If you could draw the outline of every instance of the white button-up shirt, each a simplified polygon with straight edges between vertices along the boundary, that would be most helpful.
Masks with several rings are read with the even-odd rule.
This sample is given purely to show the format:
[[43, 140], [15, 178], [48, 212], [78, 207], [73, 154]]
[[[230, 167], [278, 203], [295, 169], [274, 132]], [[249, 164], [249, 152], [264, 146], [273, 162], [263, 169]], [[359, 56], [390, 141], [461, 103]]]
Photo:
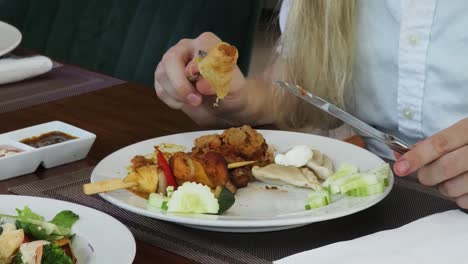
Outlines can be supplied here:
[[[347, 89], [347, 98], [354, 98], [350, 104], [355, 106], [351, 110], [357, 117], [381, 130], [395, 135], [412, 144], [442, 130], [447, 127], [468, 116], [468, 0], [363, 0], [358, 2], [358, 28], [356, 58], [352, 86]], [[374, 141], [368, 141], [369, 149], [380, 155], [389, 158], [393, 157], [388, 148]], [[290, 1], [284, 0], [280, 16], [280, 26], [284, 30]]]

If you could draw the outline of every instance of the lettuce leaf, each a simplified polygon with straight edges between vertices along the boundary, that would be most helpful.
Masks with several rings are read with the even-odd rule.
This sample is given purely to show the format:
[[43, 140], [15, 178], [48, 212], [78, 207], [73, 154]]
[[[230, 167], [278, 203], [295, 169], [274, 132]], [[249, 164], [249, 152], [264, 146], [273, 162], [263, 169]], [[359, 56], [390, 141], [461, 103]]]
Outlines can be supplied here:
[[73, 212], [69, 210], [64, 210], [56, 215], [50, 222], [57, 225], [58, 226], [66, 228], [71, 228], [76, 221], [79, 220], [79, 216]]
[[26, 206], [22, 209], [16, 209], [18, 215], [16, 216], [6, 215], [0, 214], [0, 218], [2, 217], [16, 220], [16, 224], [17, 228], [22, 229], [34, 240], [43, 240], [54, 241], [66, 237], [72, 237], [71, 228], [80, 217], [71, 211], [66, 210], [59, 213], [50, 221], [45, 221], [44, 217], [32, 211], [29, 207]]

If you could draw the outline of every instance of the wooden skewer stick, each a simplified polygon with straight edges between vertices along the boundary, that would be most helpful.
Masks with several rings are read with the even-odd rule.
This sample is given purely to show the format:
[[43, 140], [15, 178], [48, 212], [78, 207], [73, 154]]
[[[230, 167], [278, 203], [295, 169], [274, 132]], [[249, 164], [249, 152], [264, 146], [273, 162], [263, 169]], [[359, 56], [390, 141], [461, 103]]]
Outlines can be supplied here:
[[125, 182], [121, 179], [115, 178], [117, 179], [113, 179], [102, 181], [96, 182], [83, 185], [83, 190], [86, 195], [91, 195], [99, 193], [111, 191], [115, 190], [124, 189], [130, 188], [138, 186], [138, 182]]
[[232, 169], [241, 167], [249, 165], [254, 163], [257, 161], [243, 161], [241, 162], [237, 162], [228, 164], [228, 169]]
[[[117, 178], [108, 180], [90, 183], [83, 185], [83, 190], [86, 195], [92, 195], [105, 192], [117, 190], [122, 189], [126, 189], [139, 186], [138, 182], [124, 182], [123, 179]], [[257, 161], [243, 161], [241, 162], [237, 162], [228, 164], [228, 169], [232, 169], [241, 167], [249, 165], [254, 163]]]

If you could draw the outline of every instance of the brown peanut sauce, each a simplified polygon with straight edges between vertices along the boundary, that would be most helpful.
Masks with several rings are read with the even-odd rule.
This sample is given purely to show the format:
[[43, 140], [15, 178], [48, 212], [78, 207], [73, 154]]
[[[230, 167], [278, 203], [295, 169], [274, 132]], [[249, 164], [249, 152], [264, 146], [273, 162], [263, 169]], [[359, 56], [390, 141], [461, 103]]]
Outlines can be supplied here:
[[20, 141], [22, 143], [30, 146], [35, 148], [39, 148], [51, 145], [56, 144], [75, 139], [77, 139], [77, 137], [58, 131], [51, 131], [53, 132], [48, 132], [40, 135], [29, 138], [24, 139]]

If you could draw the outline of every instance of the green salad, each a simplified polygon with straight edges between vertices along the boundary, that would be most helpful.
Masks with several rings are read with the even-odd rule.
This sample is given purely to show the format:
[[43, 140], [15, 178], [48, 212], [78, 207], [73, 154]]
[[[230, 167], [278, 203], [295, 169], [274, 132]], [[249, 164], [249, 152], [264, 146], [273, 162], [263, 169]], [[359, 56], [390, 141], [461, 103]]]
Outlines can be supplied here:
[[5, 264], [27, 264], [31, 263], [54, 264], [67, 264], [76, 262], [71, 245], [74, 235], [72, 232], [72, 227], [79, 218], [79, 216], [73, 212], [68, 210], [61, 211], [52, 219], [48, 221], [42, 216], [34, 212], [27, 206], [22, 209], [16, 209], [18, 215], [12, 215], [0, 214], [0, 263]]

